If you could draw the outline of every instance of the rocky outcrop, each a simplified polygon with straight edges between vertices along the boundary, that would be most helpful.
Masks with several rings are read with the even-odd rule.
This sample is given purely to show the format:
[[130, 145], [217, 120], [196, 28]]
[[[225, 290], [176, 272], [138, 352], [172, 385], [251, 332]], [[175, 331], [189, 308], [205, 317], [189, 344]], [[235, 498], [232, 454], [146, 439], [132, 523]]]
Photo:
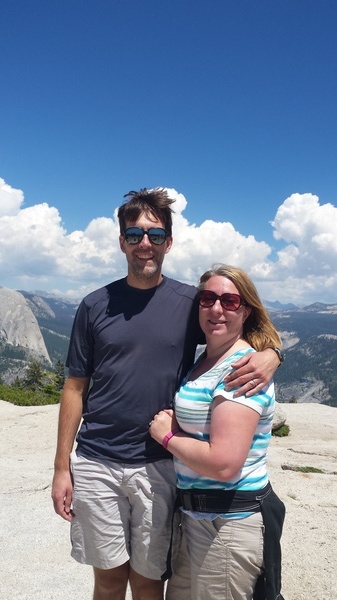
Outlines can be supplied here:
[[[83, 568], [74, 560], [70, 560], [69, 524], [52, 513], [51, 490], [51, 468], [55, 453], [59, 407], [55, 405], [23, 407], [0, 401], [1, 428], [0, 445], [0, 515], [1, 535], [6, 544], [1, 556], [1, 598], [15, 600], [29, 599], [40, 600], [64, 600], [65, 595], [74, 600], [92, 597], [92, 570]], [[285, 409], [290, 428], [289, 437], [272, 437], [269, 450], [268, 470], [273, 488], [286, 506], [286, 515], [282, 538], [282, 595], [287, 600], [337, 600], [336, 554], [336, 531], [337, 513], [336, 490], [336, 450], [337, 408], [314, 404], [286, 404]], [[316, 467], [320, 472], [306, 472], [282, 469], [284, 464], [294, 467]], [[131, 599], [129, 590], [125, 598]]]
[[276, 430], [282, 427], [286, 422], [286, 414], [284, 410], [277, 401], [276, 403], [275, 401], [275, 409], [272, 428], [274, 430]]
[[5, 288], [0, 288], [0, 338], [8, 344], [21, 347], [26, 349], [33, 355], [44, 361], [51, 362], [46, 346], [37, 321], [25, 298], [21, 293]]

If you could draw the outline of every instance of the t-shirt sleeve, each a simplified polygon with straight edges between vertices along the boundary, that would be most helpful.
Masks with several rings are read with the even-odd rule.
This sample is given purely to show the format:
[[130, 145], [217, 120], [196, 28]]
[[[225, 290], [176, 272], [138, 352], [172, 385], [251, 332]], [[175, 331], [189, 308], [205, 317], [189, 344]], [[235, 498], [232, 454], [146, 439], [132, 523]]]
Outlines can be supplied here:
[[234, 394], [238, 388], [229, 391], [225, 390], [224, 382], [223, 380], [229, 371], [224, 371], [223, 375], [219, 380], [213, 391], [213, 399], [218, 396], [221, 396], [228, 400], [238, 403], [253, 409], [260, 415], [262, 415], [263, 411], [269, 406], [274, 392], [274, 385], [272, 381], [256, 394], [250, 397], [243, 395], [234, 398]]
[[241, 404], [250, 408], [256, 411], [261, 416], [265, 408], [269, 406], [272, 395], [272, 390], [273, 384], [271, 383], [264, 388], [257, 394], [250, 397], [247, 397], [244, 395], [234, 398], [235, 389], [230, 391], [225, 391], [223, 382], [220, 382], [214, 390], [213, 394], [213, 398], [221, 396], [225, 399]]
[[93, 350], [94, 346], [89, 316], [89, 308], [83, 300], [79, 306], [75, 316], [71, 334], [66, 364], [68, 368], [70, 377], [90, 377], [93, 371]]

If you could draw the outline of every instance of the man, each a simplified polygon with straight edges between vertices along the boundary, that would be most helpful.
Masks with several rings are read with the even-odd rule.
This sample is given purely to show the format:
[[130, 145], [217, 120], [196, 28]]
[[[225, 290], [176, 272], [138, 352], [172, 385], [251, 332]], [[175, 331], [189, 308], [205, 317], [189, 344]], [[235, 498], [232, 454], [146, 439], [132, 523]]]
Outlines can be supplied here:
[[[170, 454], [149, 436], [148, 425], [154, 414], [169, 406], [179, 382], [193, 361], [196, 347], [202, 340], [199, 327], [195, 288], [162, 276], [162, 263], [172, 244], [172, 203], [165, 190], [157, 188], [128, 193], [128, 200], [119, 209], [120, 247], [127, 260], [127, 277], [89, 294], [80, 304], [74, 322], [67, 362], [69, 373], [62, 395], [52, 495], [55, 511], [71, 524], [72, 556], [80, 562], [92, 565], [94, 570], [94, 600], [124, 600], [129, 581], [134, 600], [163, 600], [163, 584], [161, 574], [165, 571], [172, 509], [175, 492], [175, 478]], [[241, 391], [253, 393], [262, 388], [272, 376], [279, 363], [278, 355], [270, 349], [237, 363], [237, 377], [232, 375], [231, 388], [244, 384]], [[81, 420], [76, 451], [71, 451]]]

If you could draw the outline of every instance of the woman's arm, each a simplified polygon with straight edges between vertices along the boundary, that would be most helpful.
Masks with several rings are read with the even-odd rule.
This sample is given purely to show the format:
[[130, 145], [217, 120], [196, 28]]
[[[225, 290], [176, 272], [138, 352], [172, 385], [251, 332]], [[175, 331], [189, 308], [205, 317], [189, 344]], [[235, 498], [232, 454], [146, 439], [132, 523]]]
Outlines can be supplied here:
[[[228, 481], [241, 469], [244, 464], [248, 454], [259, 419], [259, 413], [246, 406], [217, 396], [212, 403], [210, 434], [210, 442], [195, 439], [180, 431], [168, 440], [167, 449], [187, 466], [201, 475], [221, 481]], [[166, 435], [176, 426], [174, 416], [162, 411], [155, 416], [150, 428], [150, 435], [161, 444]]]

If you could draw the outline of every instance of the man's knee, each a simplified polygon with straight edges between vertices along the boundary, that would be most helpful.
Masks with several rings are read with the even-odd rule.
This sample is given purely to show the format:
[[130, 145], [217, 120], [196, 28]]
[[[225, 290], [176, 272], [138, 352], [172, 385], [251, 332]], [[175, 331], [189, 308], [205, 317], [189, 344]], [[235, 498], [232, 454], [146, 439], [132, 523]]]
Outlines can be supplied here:
[[94, 600], [107, 600], [113, 597], [117, 600], [125, 600], [125, 596], [126, 592], [129, 575], [129, 561], [120, 566], [112, 569], [105, 570], [94, 567], [94, 578], [95, 582], [94, 591]]
[[135, 571], [131, 567], [129, 576], [132, 593], [133, 600], [163, 600], [164, 596], [164, 583], [160, 580], [154, 580], [144, 577]]

